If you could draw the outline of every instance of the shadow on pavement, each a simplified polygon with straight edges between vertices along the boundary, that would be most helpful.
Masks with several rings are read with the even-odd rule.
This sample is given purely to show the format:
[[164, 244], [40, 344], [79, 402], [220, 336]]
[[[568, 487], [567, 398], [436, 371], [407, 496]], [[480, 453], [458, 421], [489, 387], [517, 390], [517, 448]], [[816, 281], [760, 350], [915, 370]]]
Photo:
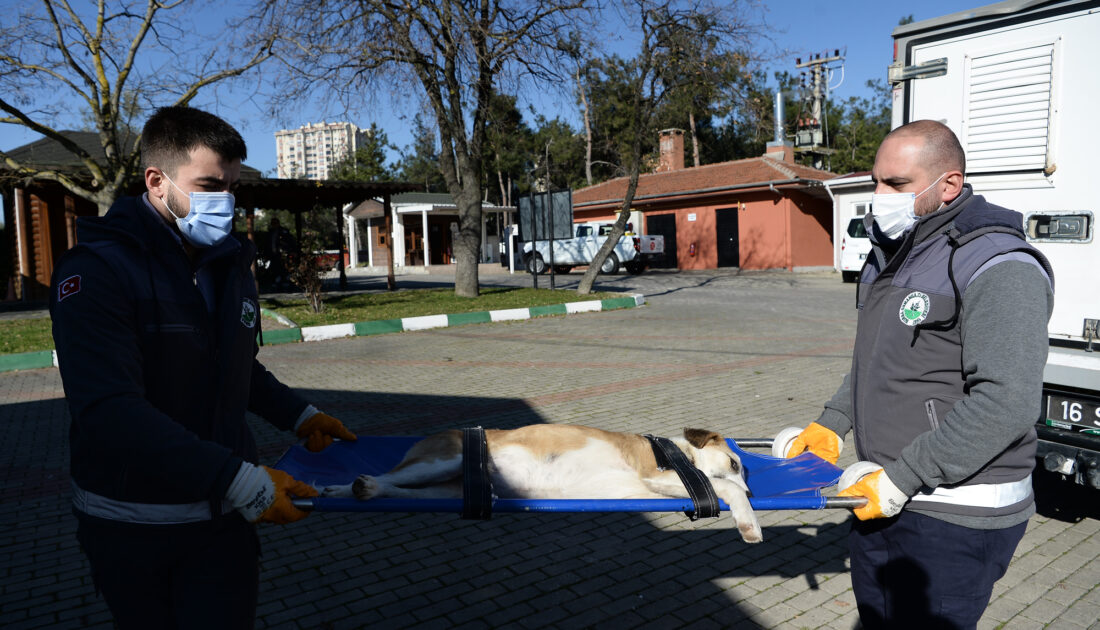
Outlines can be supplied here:
[[[844, 524], [764, 526], [765, 542], [751, 546], [742, 542], [729, 517], [693, 524], [679, 514], [649, 513], [498, 515], [488, 522], [463, 521], [453, 514], [323, 513], [288, 526], [261, 525], [263, 552], [257, 627], [355, 628], [373, 626], [392, 628], [438, 624], [451, 627], [470, 622], [487, 627], [633, 627], [652, 622], [660, 626], [757, 627], [749, 617], [759, 609], [734, 603], [757, 592], [745, 582], [766, 575], [768, 585], [795, 579], [800, 591], [807, 587], [825, 602], [847, 606], [820, 585], [845, 570]], [[0, 557], [6, 558], [0, 582], [0, 627], [36, 626], [84, 628], [111, 627], [104, 601], [95, 595], [85, 560], [77, 545], [70, 505], [67, 434], [69, 421], [63, 398], [0, 405], [5, 447], [0, 453]], [[415, 435], [474, 424], [501, 429], [545, 421], [520, 399], [420, 395], [307, 389], [302, 395], [362, 434]], [[263, 463], [272, 464], [294, 438], [251, 416]]]

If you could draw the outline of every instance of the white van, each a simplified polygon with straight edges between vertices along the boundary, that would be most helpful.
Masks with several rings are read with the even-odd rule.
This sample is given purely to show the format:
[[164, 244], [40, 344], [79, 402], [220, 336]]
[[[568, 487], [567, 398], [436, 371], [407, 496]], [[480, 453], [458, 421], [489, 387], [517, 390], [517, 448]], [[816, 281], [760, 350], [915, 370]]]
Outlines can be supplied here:
[[854, 217], [849, 222], [841, 243], [840, 268], [843, 282], [853, 282], [857, 280], [866, 258], [871, 249], [871, 245], [862, 217]]
[[895, 60], [888, 70], [893, 92], [892, 127], [920, 119], [941, 120], [955, 132], [966, 152], [967, 180], [988, 201], [1022, 213], [1027, 240], [1041, 250], [1053, 267], [1056, 290], [1054, 308], [1049, 323], [1050, 348], [1044, 373], [1042, 416], [1036, 420], [1038, 468], [1060, 474], [1079, 484], [1100, 490], [1100, 351], [1100, 297], [1096, 276], [1100, 265], [1100, 239], [1097, 234], [1096, 151], [1096, 103], [1100, 101], [1100, 81], [1096, 81], [1100, 44], [1100, 13], [1097, 0], [1007, 0], [999, 3], [896, 27], [893, 32]]

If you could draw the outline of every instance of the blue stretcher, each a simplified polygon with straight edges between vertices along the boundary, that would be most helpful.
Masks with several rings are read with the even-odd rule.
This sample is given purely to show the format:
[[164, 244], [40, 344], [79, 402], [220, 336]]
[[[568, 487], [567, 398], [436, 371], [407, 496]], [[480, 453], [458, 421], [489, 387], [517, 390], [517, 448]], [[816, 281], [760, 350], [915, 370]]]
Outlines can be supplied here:
[[[742, 447], [771, 447], [771, 439], [726, 439], [732, 450], [739, 455], [751, 493], [750, 502], [754, 510], [790, 510], [852, 508], [863, 506], [867, 499], [860, 497], [823, 497], [820, 491], [837, 483], [843, 470], [807, 452], [789, 460], [744, 451]], [[360, 436], [355, 442], [336, 442], [320, 453], [312, 453], [300, 445], [293, 445], [274, 466], [299, 480], [317, 486], [349, 484], [361, 474], [381, 475], [397, 465], [411, 446], [423, 437]], [[695, 509], [689, 498], [645, 499], [493, 499], [492, 513], [546, 512], [683, 512]], [[319, 497], [295, 500], [295, 505], [304, 510], [339, 512], [438, 512], [462, 513], [463, 499], [428, 499], [382, 498], [363, 501], [352, 498]], [[722, 501], [720, 507], [724, 510], [730, 509]]]

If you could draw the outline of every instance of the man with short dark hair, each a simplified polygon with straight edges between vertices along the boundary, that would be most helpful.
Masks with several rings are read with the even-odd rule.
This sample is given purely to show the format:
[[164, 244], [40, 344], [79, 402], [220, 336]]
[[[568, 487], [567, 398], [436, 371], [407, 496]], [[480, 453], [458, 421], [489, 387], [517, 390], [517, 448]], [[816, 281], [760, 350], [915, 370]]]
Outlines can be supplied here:
[[244, 415], [250, 410], [281, 429], [294, 430], [317, 452], [336, 439], [356, 439], [338, 420], [318, 411], [277, 380], [256, 359], [260, 309], [251, 267], [255, 251], [249, 240], [231, 237], [236, 188], [247, 147], [237, 131], [218, 117], [186, 106], [158, 109], [143, 129], [142, 148], [146, 194], [118, 200], [104, 217], [78, 221], [78, 244], [61, 259], [54, 274], [50, 307], [60, 371], [72, 420], [70, 434], [72, 487], [78, 539], [89, 560], [96, 589], [103, 594], [120, 628], [249, 628], [253, 626], [258, 588], [258, 539], [253, 522], [290, 523], [308, 515], [291, 504], [294, 497], [316, 496], [316, 490], [280, 471], [258, 465], [257, 447]]
[[988, 604], [994, 583], [1003, 575], [1035, 507], [1030, 483], [1036, 446], [1034, 423], [1040, 412], [1042, 377], [1048, 346], [1046, 325], [1053, 305], [1053, 275], [1047, 260], [1025, 241], [1020, 214], [988, 203], [964, 183], [965, 155], [954, 133], [940, 122], [919, 121], [897, 128], [881, 142], [872, 173], [876, 188], [866, 226], [873, 245], [857, 287], [858, 324], [851, 370], [817, 421], [802, 431], [785, 452], [791, 458], [807, 450], [836, 463], [846, 434], [852, 431], [859, 460], [842, 475], [840, 495], [868, 497], [867, 505], [857, 510], [849, 540], [853, 588], [864, 628], [974, 628]]

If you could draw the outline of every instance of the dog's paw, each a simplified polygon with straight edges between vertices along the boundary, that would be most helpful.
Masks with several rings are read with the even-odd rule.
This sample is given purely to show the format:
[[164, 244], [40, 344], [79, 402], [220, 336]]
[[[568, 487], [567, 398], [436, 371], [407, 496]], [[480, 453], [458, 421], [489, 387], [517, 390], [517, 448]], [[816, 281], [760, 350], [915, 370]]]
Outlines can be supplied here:
[[343, 485], [316, 487], [321, 497], [342, 498], [350, 498], [353, 496], [352, 491], [352, 484], [347, 484]]
[[367, 475], [361, 475], [352, 483], [352, 493], [357, 499], [366, 500], [379, 496], [382, 492], [382, 486], [374, 477]]
[[737, 526], [743, 540], [747, 543], [758, 543], [763, 541], [762, 531], [758, 523], [754, 521], [755, 522], [738, 522]]

